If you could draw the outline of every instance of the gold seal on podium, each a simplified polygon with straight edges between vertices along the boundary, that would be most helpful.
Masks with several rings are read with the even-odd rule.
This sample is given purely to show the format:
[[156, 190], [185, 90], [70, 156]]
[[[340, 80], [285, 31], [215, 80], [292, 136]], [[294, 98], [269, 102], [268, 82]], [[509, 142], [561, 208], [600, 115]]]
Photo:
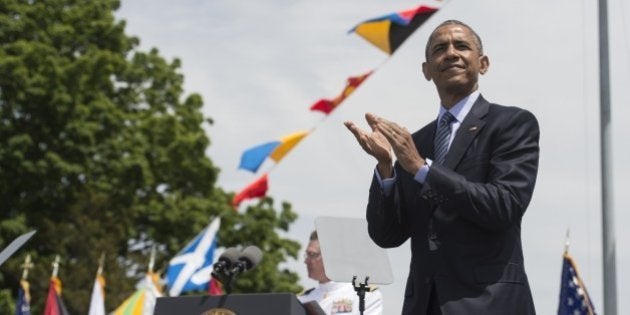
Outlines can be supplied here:
[[201, 314], [202, 315], [236, 315], [236, 313], [228, 309], [222, 308], [213, 308]]

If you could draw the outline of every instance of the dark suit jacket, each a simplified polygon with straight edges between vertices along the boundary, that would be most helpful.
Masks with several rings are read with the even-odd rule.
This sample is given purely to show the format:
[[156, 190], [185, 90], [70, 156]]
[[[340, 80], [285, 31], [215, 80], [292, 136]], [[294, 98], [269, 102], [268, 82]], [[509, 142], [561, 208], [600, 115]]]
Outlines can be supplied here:
[[[521, 242], [521, 219], [530, 201], [536, 180], [539, 152], [539, 128], [536, 118], [528, 111], [519, 108], [490, 104], [480, 95], [458, 130], [447, 154], [444, 165], [432, 164], [424, 185], [419, 183], [396, 162], [395, 169], [397, 177], [393, 193], [385, 197], [376, 178], [372, 182], [367, 210], [368, 231], [375, 243], [384, 248], [400, 246], [410, 237], [412, 255], [402, 314], [426, 314], [431, 289], [434, 285], [442, 314], [536, 314], [524, 266]], [[436, 120], [412, 135], [421, 156], [433, 159]], [[429, 235], [433, 235], [437, 250], [429, 250]]]

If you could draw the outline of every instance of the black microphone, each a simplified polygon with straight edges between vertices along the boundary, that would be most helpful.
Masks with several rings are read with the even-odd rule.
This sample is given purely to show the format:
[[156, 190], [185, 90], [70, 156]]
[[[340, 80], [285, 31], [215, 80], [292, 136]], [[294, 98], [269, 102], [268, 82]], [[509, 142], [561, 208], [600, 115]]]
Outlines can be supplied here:
[[262, 251], [257, 247], [252, 245], [244, 249], [241, 254], [237, 261], [234, 262], [231, 271], [232, 274], [236, 274], [244, 272], [249, 270], [253, 268], [258, 265], [262, 257]]
[[213, 273], [222, 274], [227, 274], [234, 263], [238, 260], [241, 253], [237, 248], [232, 247], [226, 249], [220, 256], [217, 261], [213, 265]]

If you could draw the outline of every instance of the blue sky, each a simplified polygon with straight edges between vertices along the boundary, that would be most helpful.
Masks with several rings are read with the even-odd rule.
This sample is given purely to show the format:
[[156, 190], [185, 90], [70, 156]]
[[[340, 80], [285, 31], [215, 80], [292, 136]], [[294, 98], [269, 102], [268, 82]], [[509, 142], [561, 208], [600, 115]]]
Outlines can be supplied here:
[[[490, 63], [489, 72], [480, 79], [480, 91], [489, 101], [526, 108], [538, 117], [541, 128], [541, 155], [538, 181], [533, 200], [523, 220], [522, 229], [525, 262], [537, 309], [540, 314], [555, 313], [558, 301], [561, 260], [567, 227], [571, 230], [571, 251], [598, 311], [603, 310], [599, 157], [599, 115], [597, 25], [597, 4], [585, 0], [475, 1], [451, 0], [422, 27], [390, 58], [355, 35], [347, 33], [356, 23], [366, 19], [419, 5], [418, 1], [348, 0], [269, 0], [247, 1], [221, 0], [124, 0], [117, 16], [127, 21], [127, 33], [139, 37], [143, 51], [155, 46], [168, 59], [181, 58], [186, 91], [200, 93], [205, 100], [204, 113], [216, 122], [207, 131], [212, 143], [207, 155], [221, 168], [219, 184], [227, 190], [239, 191], [256, 177], [237, 168], [241, 153], [251, 146], [275, 139], [298, 130], [317, 128], [274, 168], [269, 175], [271, 197], [291, 202], [300, 217], [288, 235], [305, 244], [318, 216], [363, 217], [374, 161], [363, 153], [341, 122], [351, 120], [364, 125], [364, 112], [373, 112], [414, 130], [435, 119], [439, 102], [433, 83], [425, 81], [420, 70], [427, 35], [444, 19], [459, 19], [469, 24], [481, 35]], [[630, 3], [619, 0], [609, 0], [610, 14], [614, 204], [617, 246], [618, 310], [621, 315], [630, 311], [621, 301], [630, 291], [624, 284], [630, 282], [630, 246], [630, 233], [624, 229], [630, 222], [630, 202], [626, 197], [630, 184], [630, 149], [625, 138], [630, 132], [630, 92], [624, 84], [630, 81], [630, 24], [621, 14], [630, 12]], [[388, 251], [395, 277], [395, 284], [382, 287], [386, 314], [400, 313], [409, 260], [409, 249], [406, 243], [400, 248]], [[335, 97], [341, 90], [346, 78], [376, 68], [376, 72], [328, 118], [307, 109], [318, 99]], [[301, 260], [287, 265], [302, 275], [302, 284], [307, 287], [315, 285], [307, 276]]]

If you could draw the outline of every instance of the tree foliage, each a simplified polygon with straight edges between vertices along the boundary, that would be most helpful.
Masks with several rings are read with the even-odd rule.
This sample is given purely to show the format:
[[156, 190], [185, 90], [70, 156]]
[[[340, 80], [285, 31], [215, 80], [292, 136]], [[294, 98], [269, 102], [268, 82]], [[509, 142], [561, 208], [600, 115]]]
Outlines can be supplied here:
[[63, 257], [59, 275], [64, 285], [63, 296], [71, 313], [86, 313], [100, 253], [106, 253], [105, 273], [107, 310], [112, 310], [133, 291], [133, 285], [146, 271], [149, 247], [156, 245], [158, 249], [157, 267], [165, 268], [167, 261], [216, 216], [222, 217], [219, 245], [225, 247], [254, 244], [260, 247], [266, 255], [255, 270], [240, 277], [234, 287], [237, 292], [295, 292], [299, 290], [297, 274], [279, 267], [289, 257], [297, 258], [300, 244], [282, 236], [297, 217], [286, 202], [276, 211], [272, 198], [266, 198], [239, 214], [230, 207], [231, 194], [217, 186], [218, 169], [204, 153], [211, 143], [203, 128], [203, 123], [212, 123], [200, 113], [203, 102], [198, 94], [184, 95], [179, 60], [166, 61], [155, 48], [147, 52], [138, 50], [139, 39], [125, 34], [125, 23], [115, 19], [113, 12], [120, 6], [117, 0], [3, 0], [0, 5], [0, 245], [6, 245], [17, 236], [32, 229], [39, 231], [23, 250], [1, 267], [0, 279], [0, 307], [11, 307], [14, 303], [6, 296], [16, 297], [21, 263], [28, 252], [32, 255], [36, 266], [30, 273], [33, 313], [39, 312], [44, 302], [54, 255]]

